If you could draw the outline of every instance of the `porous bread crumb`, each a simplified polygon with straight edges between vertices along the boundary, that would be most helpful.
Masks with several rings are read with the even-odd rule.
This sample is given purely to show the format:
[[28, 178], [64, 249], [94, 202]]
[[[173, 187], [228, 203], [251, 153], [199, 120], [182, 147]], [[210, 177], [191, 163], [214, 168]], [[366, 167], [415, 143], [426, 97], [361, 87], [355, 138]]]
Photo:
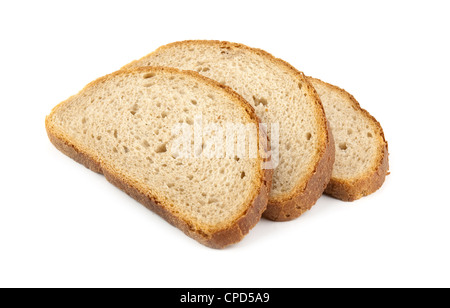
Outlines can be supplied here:
[[208, 83], [178, 71], [167, 69], [146, 69], [141, 73], [133, 71], [116, 73], [88, 86], [82, 91], [58, 106], [47, 119], [48, 130], [64, 134], [67, 139], [78, 148], [87, 149], [103, 164], [144, 190], [174, 215], [187, 222], [193, 228], [208, 236], [233, 224], [248, 211], [264, 183], [261, 174], [261, 157], [254, 158], [244, 157], [238, 160], [231, 158], [200, 158], [192, 157], [184, 158], [174, 157], [171, 150], [174, 137], [171, 132], [173, 125], [180, 123], [192, 123], [194, 117], [200, 114], [206, 123], [211, 122], [221, 125], [230, 122], [257, 125], [257, 119], [250, 116], [247, 110], [247, 105], [243, 105], [226, 91], [217, 86], [213, 87]]
[[[320, 192], [305, 191], [308, 182], [326, 153], [327, 141], [330, 137], [327, 133], [326, 121], [321, 104], [311, 86], [301, 74], [287, 64], [260, 50], [249, 48], [243, 45], [216, 41], [186, 41], [167, 45], [144, 57], [125, 66], [127, 68], [143, 66], [168, 66], [188, 70], [192, 70], [230, 87], [247, 100], [254, 108], [261, 121], [266, 124], [279, 123], [279, 148], [275, 143], [275, 148], [279, 153], [279, 164], [274, 171], [273, 182], [269, 205], [283, 206], [284, 202], [289, 202], [306, 194], [310, 196], [307, 205], [297, 204], [298, 213], [287, 214], [283, 219], [297, 217], [307, 208], [313, 205], [322, 192], [328, 181], [331, 171], [324, 172], [324, 177], [316, 180], [322, 182], [317, 186]], [[268, 135], [271, 139], [271, 129]]]

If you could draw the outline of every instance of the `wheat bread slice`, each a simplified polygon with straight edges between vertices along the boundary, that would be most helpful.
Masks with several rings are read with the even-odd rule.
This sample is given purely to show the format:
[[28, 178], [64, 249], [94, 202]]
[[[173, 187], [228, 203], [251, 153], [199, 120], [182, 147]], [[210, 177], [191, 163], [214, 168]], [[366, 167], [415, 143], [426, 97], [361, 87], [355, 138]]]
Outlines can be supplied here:
[[307, 77], [318, 93], [322, 102], [335, 139], [335, 160], [332, 177], [324, 193], [344, 201], [353, 201], [370, 194], [379, 189], [384, 182], [389, 169], [388, 156], [388, 145], [385, 139], [382, 127], [376, 119], [365, 110], [361, 108], [359, 104], [353, 96], [344, 90], [315, 78]]
[[[262, 121], [270, 127], [274, 123], [279, 123], [279, 145], [272, 145], [272, 150], [279, 150], [279, 164], [274, 170], [272, 191], [269, 197], [269, 205], [263, 217], [277, 221], [287, 221], [298, 217], [313, 206], [324, 191], [330, 179], [334, 160], [334, 144], [320, 99], [314, 89], [304, 75], [287, 63], [264, 51], [235, 43], [215, 41], [185, 41], [174, 43], [161, 47], [154, 52], [123, 67], [126, 68], [153, 66], [167, 66], [196, 71], [233, 89], [251, 104]], [[269, 129], [269, 136], [273, 142], [272, 130]], [[298, 114], [302, 115], [299, 119]]]
[[105, 175], [106, 179], [189, 236], [201, 243], [212, 248], [221, 248], [240, 241], [259, 220], [267, 204], [272, 172], [261, 168], [263, 160], [258, 144], [258, 154], [252, 159], [249, 155], [237, 161], [233, 158], [176, 157], [171, 149], [175, 141], [170, 128], [177, 123], [190, 123], [195, 114], [202, 114], [204, 122], [210, 121], [220, 125], [229, 121], [255, 126], [255, 134], [261, 134], [256, 128], [259, 121], [251, 106], [241, 97], [228, 88], [193, 72], [184, 72], [171, 68], [154, 68], [150, 67], [119, 71], [101, 78], [87, 85], [81, 92], [58, 105], [46, 119], [46, 128], [51, 142], [62, 152], [92, 170]]

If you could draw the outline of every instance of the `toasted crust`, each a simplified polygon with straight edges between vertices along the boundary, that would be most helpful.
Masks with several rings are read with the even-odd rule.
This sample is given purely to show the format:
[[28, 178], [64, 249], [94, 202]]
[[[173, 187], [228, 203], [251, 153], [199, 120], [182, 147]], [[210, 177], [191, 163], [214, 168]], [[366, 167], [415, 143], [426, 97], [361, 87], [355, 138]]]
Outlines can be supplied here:
[[288, 63], [278, 58], [263, 50], [249, 47], [241, 44], [222, 41], [192, 40], [176, 42], [160, 47], [155, 51], [140, 59], [127, 64], [123, 68], [129, 68], [139, 66], [141, 61], [162, 50], [176, 46], [194, 44], [203, 44], [228, 48], [235, 48], [249, 51], [263, 57], [268, 61], [280, 66], [288, 69], [294, 77], [299, 79], [306, 87], [306, 91], [314, 100], [316, 107], [316, 119], [319, 124], [319, 135], [318, 150], [311, 169], [313, 170], [305, 180], [298, 182], [295, 189], [291, 192], [280, 197], [274, 198], [269, 198], [269, 203], [266, 211], [263, 216], [271, 220], [280, 221], [286, 221], [294, 219], [298, 217], [313, 206], [322, 194], [330, 179], [334, 162], [334, 156], [335, 150], [333, 137], [326, 118], [323, 106], [317, 93], [304, 74], [296, 69]]
[[332, 90], [339, 92], [350, 100], [354, 108], [361, 111], [364, 116], [370, 120], [376, 129], [378, 137], [378, 150], [376, 162], [369, 171], [362, 176], [361, 177], [349, 180], [332, 177], [325, 191], [326, 194], [344, 201], [354, 201], [363, 197], [371, 194], [378, 190], [383, 184], [387, 175], [389, 174], [388, 148], [388, 144], [385, 138], [383, 130], [380, 124], [369, 112], [362, 108], [358, 102], [353, 96], [343, 89], [325, 82], [319, 79], [308, 77], [306, 78], [311, 79], [321, 83]]
[[[264, 170], [260, 169], [260, 186], [255, 188], [246, 211], [242, 216], [232, 222], [226, 227], [211, 234], [206, 234], [200, 230], [196, 230], [191, 224], [172, 212], [167, 207], [144, 189], [129, 179], [121, 175], [103, 162], [87, 149], [83, 149], [76, 145], [62, 132], [56, 129], [52, 122], [52, 117], [59, 107], [67, 101], [64, 101], [53, 109], [50, 115], [46, 117], [45, 125], [49, 139], [54, 146], [63, 153], [93, 171], [104, 175], [108, 181], [163, 218], [168, 222], [181, 230], [187, 235], [201, 243], [209, 247], [219, 249], [238, 242], [257, 224], [266, 208], [272, 180], [272, 170]], [[252, 120], [259, 122], [259, 121], [252, 107], [243, 98], [227, 87], [191, 71], [182, 71], [172, 68], [150, 67], [119, 71], [100, 78], [86, 86], [82, 91], [88, 87], [92, 87], [119, 74], [130, 74], [136, 72], [143, 73], [148, 72], [163, 71], [188, 75], [212, 86], [223, 90], [237, 102], [243, 106]]]

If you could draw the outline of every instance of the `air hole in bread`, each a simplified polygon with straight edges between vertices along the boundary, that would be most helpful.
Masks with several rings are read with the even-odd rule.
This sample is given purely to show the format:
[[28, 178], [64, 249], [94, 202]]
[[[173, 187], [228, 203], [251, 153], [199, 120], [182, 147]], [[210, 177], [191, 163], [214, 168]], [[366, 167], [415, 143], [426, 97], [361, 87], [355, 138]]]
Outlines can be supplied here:
[[82, 120], [82, 124], [86, 124], [87, 120], [88, 119], [84, 118]]
[[303, 85], [301, 84], [303, 83], [299, 83], [298, 86], [301, 91]]
[[343, 150], [347, 150], [347, 145], [344, 141], [344, 143], [340, 143], [339, 146], [340, 149]]
[[371, 138], [373, 137], [372, 133], [369, 132], [368, 134], [367, 132], [367, 136], [370, 138]]
[[348, 129], [347, 132], [348, 135], [350, 135], [354, 132], [353, 131], [352, 129]]
[[158, 154], [167, 152], [167, 148], [166, 145], [167, 147], [166, 143], [160, 145], [156, 148], [155, 152], [158, 153]]
[[186, 123], [190, 125], [193, 125], [194, 123], [194, 121], [190, 118], [186, 118]]
[[206, 144], [202, 143], [201, 147], [196, 148], [195, 150], [195, 154], [197, 157], [201, 156], [201, 155], [203, 151], [203, 149], [205, 145]]
[[241, 179], [242, 179], [246, 176], [245, 172], [241, 172]]
[[131, 114], [134, 115], [138, 112], [139, 108], [139, 105], [138, 104], [134, 104], [131, 110], [130, 111]]
[[155, 84], [151, 83], [146, 83], [148, 84], [144, 84], [143, 86], [148, 88], [153, 86]]
[[167, 187], [170, 188], [174, 187], [176, 185], [173, 183], [167, 183]]
[[124, 152], [127, 153], [129, 152], [129, 148], [125, 146], [123, 146]]
[[215, 99], [214, 95], [210, 94], [206, 95], [211, 99], [214, 100]]
[[166, 118], [168, 114], [168, 113], [164, 111], [164, 112], [161, 113], [161, 117], [164, 118]]
[[155, 77], [157, 75], [154, 73], [147, 73], [143, 75], [143, 79], [147, 79]]
[[191, 100], [191, 102], [193, 105], [197, 105], [198, 102], [195, 100]]
[[306, 135], [306, 138], [308, 141], [311, 140], [312, 136], [312, 134], [308, 132]]
[[149, 161], [150, 164], [153, 164], [153, 159], [152, 158], [148, 156], [147, 158], [146, 156], [146, 160]]
[[151, 146], [150, 145], [148, 141], [146, 140], [144, 140], [142, 144], [143, 144], [143, 146], [147, 148]]
[[208, 204], [211, 204], [219, 202], [218, 201], [218, 199], [214, 198], [212, 198], [208, 200]]
[[263, 106], [267, 106], [268, 104], [268, 103], [267, 99], [263, 98], [258, 98], [254, 96], [253, 95], [253, 100], [255, 104], [255, 108], [256, 107], [262, 104]]
[[186, 177], [190, 180], [193, 180], [193, 175], [189, 175]]

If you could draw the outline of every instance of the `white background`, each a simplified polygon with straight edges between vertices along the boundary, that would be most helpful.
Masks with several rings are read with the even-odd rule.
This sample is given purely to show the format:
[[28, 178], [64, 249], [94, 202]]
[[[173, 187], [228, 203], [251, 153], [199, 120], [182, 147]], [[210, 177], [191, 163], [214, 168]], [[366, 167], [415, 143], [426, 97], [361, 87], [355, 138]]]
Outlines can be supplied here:
[[[450, 257], [449, 146], [449, 28], [449, 1], [339, 1], [122, 1], [91, 1], [1, 1], [0, 8], [1, 193], [0, 198], [0, 287], [24, 286], [59, 287], [388, 287], [450, 286]], [[264, 49], [285, 60], [306, 73], [345, 88], [381, 122], [389, 142], [391, 173], [380, 192], [353, 203], [345, 203], [323, 196], [311, 211], [295, 221], [284, 223], [261, 221], [241, 243], [221, 251], [209, 249], [192, 240], [95, 174], [61, 154], [48, 142], [44, 127], [44, 118], [56, 104], [79, 91], [87, 83], [169, 42], [187, 39], [215, 39], [239, 42]]]

